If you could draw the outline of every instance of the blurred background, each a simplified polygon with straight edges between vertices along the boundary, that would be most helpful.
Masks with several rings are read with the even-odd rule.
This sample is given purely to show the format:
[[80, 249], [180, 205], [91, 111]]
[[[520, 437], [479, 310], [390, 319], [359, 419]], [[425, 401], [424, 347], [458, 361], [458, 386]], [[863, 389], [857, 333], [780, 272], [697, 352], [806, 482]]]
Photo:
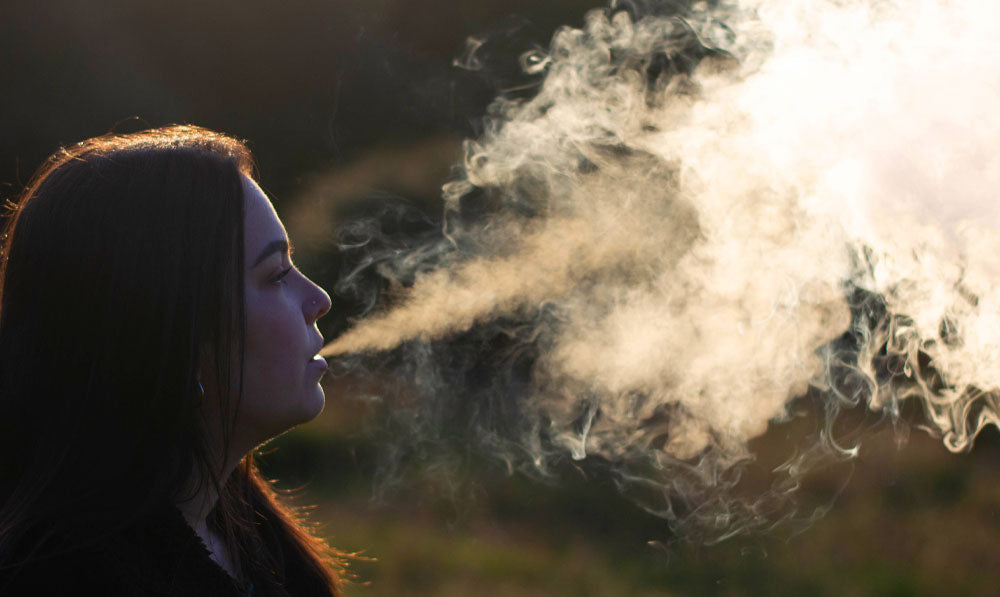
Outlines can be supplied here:
[[[463, 3], [440, 0], [287, 0], [175, 0], [166, 4], [135, 0], [1, 0], [0, 5], [0, 195], [11, 200], [45, 157], [60, 146], [99, 134], [177, 123], [199, 124], [247, 139], [259, 162], [260, 177], [297, 245], [297, 261], [309, 277], [332, 289], [344, 265], [336, 245], [338, 227], [401, 197], [433, 221], [440, 211], [439, 191], [461, 154], [461, 140], [479, 134], [490, 101], [498, 94], [514, 95], [533, 82], [518, 74], [518, 54], [547, 42], [556, 26], [578, 26], [587, 10], [602, 6], [595, 0], [475, 0]], [[336, 547], [363, 555], [351, 565], [358, 579], [348, 595], [978, 595], [999, 594], [1000, 485], [992, 479], [1000, 454], [998, 432], [988, 428], [971, 453], [955, 455], [921, 431], [883, 424], [860, 412], [842, 422], [869, 431], [856, 460], [813, 472], [800, 491], [803, 500], [826, 514], [811, 524], [706, 546], [675, 539], [666, 525], [618, 495], [611, 480], [580, 471], [553, 485], [508, 474], [487, 460], [467, 478], [455, 479], [431, 469], [411, 471], [389, 488], [377, 481], [383, 434], [370, 390], [348, 377], [327, 378], [327, 409], [318, 421], [282, 436], [263, 449], [263, 466], [300, 504], [313, 504], [312, 518]], [[334, 311], [322, 324], [327, 339], [342, 331], [361, 307], [334, 295]], [[760, 454], [780, 449], [792, 431], [778, 425], [753, 446]], [[470, 36], [484, 43], [479, 71], [459, 67]]]

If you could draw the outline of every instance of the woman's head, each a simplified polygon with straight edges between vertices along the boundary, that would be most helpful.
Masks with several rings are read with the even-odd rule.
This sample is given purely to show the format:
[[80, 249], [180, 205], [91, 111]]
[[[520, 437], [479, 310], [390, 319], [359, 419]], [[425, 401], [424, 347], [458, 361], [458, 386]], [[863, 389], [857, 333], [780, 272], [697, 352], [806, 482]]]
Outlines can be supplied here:
[[323, 403], [317, 367], [306, 364], [321, 343], [314, 321], [329, 309], [329, 297], [292, 268], [279, 280], [265, 280], [290, 268], [287, 252], [252, 260], [272, 242], [288, 241], [270, 203], [251, 179], [252, 163], [246, 147], [231, 138], [196, 127], [173, 127], [134, 134], [93, 139], [56, 153], [36, 175], [13, 210], [5, 239], [0, 294], [0, 492], [9, 504], [30, 498], [36, 522], [71, 520], [79, 527], [118, 522], [124, 511], [139, 514], [143, 506], [174, 498], [190, 479], [218, 464], [221, 451], [243, 450], [317, 414]]

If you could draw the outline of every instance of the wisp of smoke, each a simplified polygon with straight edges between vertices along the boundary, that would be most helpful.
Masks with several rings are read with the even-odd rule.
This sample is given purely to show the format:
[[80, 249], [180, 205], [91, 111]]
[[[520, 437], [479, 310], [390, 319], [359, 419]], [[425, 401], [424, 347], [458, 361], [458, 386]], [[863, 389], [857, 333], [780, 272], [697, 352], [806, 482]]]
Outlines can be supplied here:
[[[903, 401], [919, 401], [930, 427], [953, 450], [967, 449], [984, 426], [1000, 424], [1000, 239], [996, 190], [1000, 185], [1000, 58], [993, 29], [1000, 20], [1000, 5], [982, 0], [748, 0], [695, 5], [679, 14], [615, 7], [588, 13], [583, 27], [558, 30], [548, 51], [524, 54], [523, 69], [542, 78], [533, 98], [495, 101], [482, 137], [466, 142], [460, 177], [446, 185], [444, 239], [382, 260], [380, 272], [398, 287], [397, 299], [375, 311], [325, 348], [326, 356], [397, 350], [428, 413], [457, 408], [473, 412], [491, 447], [514, 466], [544, 471], [559, 457], [608, 462], [623, 485], [652, 488], [664, 498], [656, 512], [676, 522], [712, 526], [717, 537], [765, 523], [767, 509], [752, 501], [738, 511], [717, 493], [736, 478], [729, 472], [750, 457], [747, 443], [787, 415], [789, 402], [811, 390], [824, 397], [832, 418], [840, 405], [863, 405], [895, 415]], [[531, 356], [485, 372], [500, 381], [485, 382], [493, 398], [442, 383], [446, 373], [477, 365], [441, 348], [448, 338], [477, 329], [505, 332]], [[468, 217], [471, 202], [487, 206]], [[443, 420], [423, 414], [424, 424]]]

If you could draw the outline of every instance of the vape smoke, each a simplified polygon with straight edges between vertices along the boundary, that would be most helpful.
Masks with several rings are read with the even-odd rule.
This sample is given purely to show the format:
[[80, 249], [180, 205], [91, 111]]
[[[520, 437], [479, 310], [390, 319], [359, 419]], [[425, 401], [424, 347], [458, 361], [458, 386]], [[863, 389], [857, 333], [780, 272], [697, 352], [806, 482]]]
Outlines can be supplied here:
[[[395, 297], [324, 349], [327, 356], [397, 350], [427, 410], [422, 425], [436, 425], [449, 407], [472, 412], [481, 436], [512, 465], [544, 471], [559, 457], [602, 459], [626, 486], [653, 488], [664, 500], [657, 513], [676, 521], [711, 525], [719, 535], [767, 523], [762, 501], [736, 506], [718, 493], [736, 481], [732, 469], [749, 458], [748, 442], [788, 415], [790, 401], [812, 390], [822, 397], [831, 420], [842, 406], [861, 405], [896, 416], [903, 401], [916, 401], [950, 450], [967, 450], [983, 427], [1000, 424], [1000, 239], [1000, 207], [994, 195], [1000, 183], [1000, 58], [993, 30], [1000, 7], [984, 0], [749, 0], [696, 5], [678, 15], [633, 7], [591, 11], [582, 28], [558, 30], [548, 51], [522, 55], [524, 71], [543, 77], [531, 99], [497, 99], [482, 138], [467, 141], [459, 178], [445, 186], [444, 238], [407, 251], [387, 251], [364, 261], [392, 283]], [[489, 363], [491, 380], [469, 388], [469, 369], [482, 363], [457, 355], [446, 339], [471, 331], [507, 335], [510, 358]]]

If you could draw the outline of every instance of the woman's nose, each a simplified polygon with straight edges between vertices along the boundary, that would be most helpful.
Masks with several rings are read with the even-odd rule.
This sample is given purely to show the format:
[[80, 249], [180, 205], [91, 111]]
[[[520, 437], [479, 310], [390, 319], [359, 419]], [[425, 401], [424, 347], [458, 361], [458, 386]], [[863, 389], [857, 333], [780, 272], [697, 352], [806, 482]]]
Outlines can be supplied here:
[[307, 279], [310, 289], [310, 297], [305, 311], [307, 315], [308, 323], [314, 323], [328, 313], [332, 306], [332, 302], [330, 297], [327, 292], [310, 280]]

